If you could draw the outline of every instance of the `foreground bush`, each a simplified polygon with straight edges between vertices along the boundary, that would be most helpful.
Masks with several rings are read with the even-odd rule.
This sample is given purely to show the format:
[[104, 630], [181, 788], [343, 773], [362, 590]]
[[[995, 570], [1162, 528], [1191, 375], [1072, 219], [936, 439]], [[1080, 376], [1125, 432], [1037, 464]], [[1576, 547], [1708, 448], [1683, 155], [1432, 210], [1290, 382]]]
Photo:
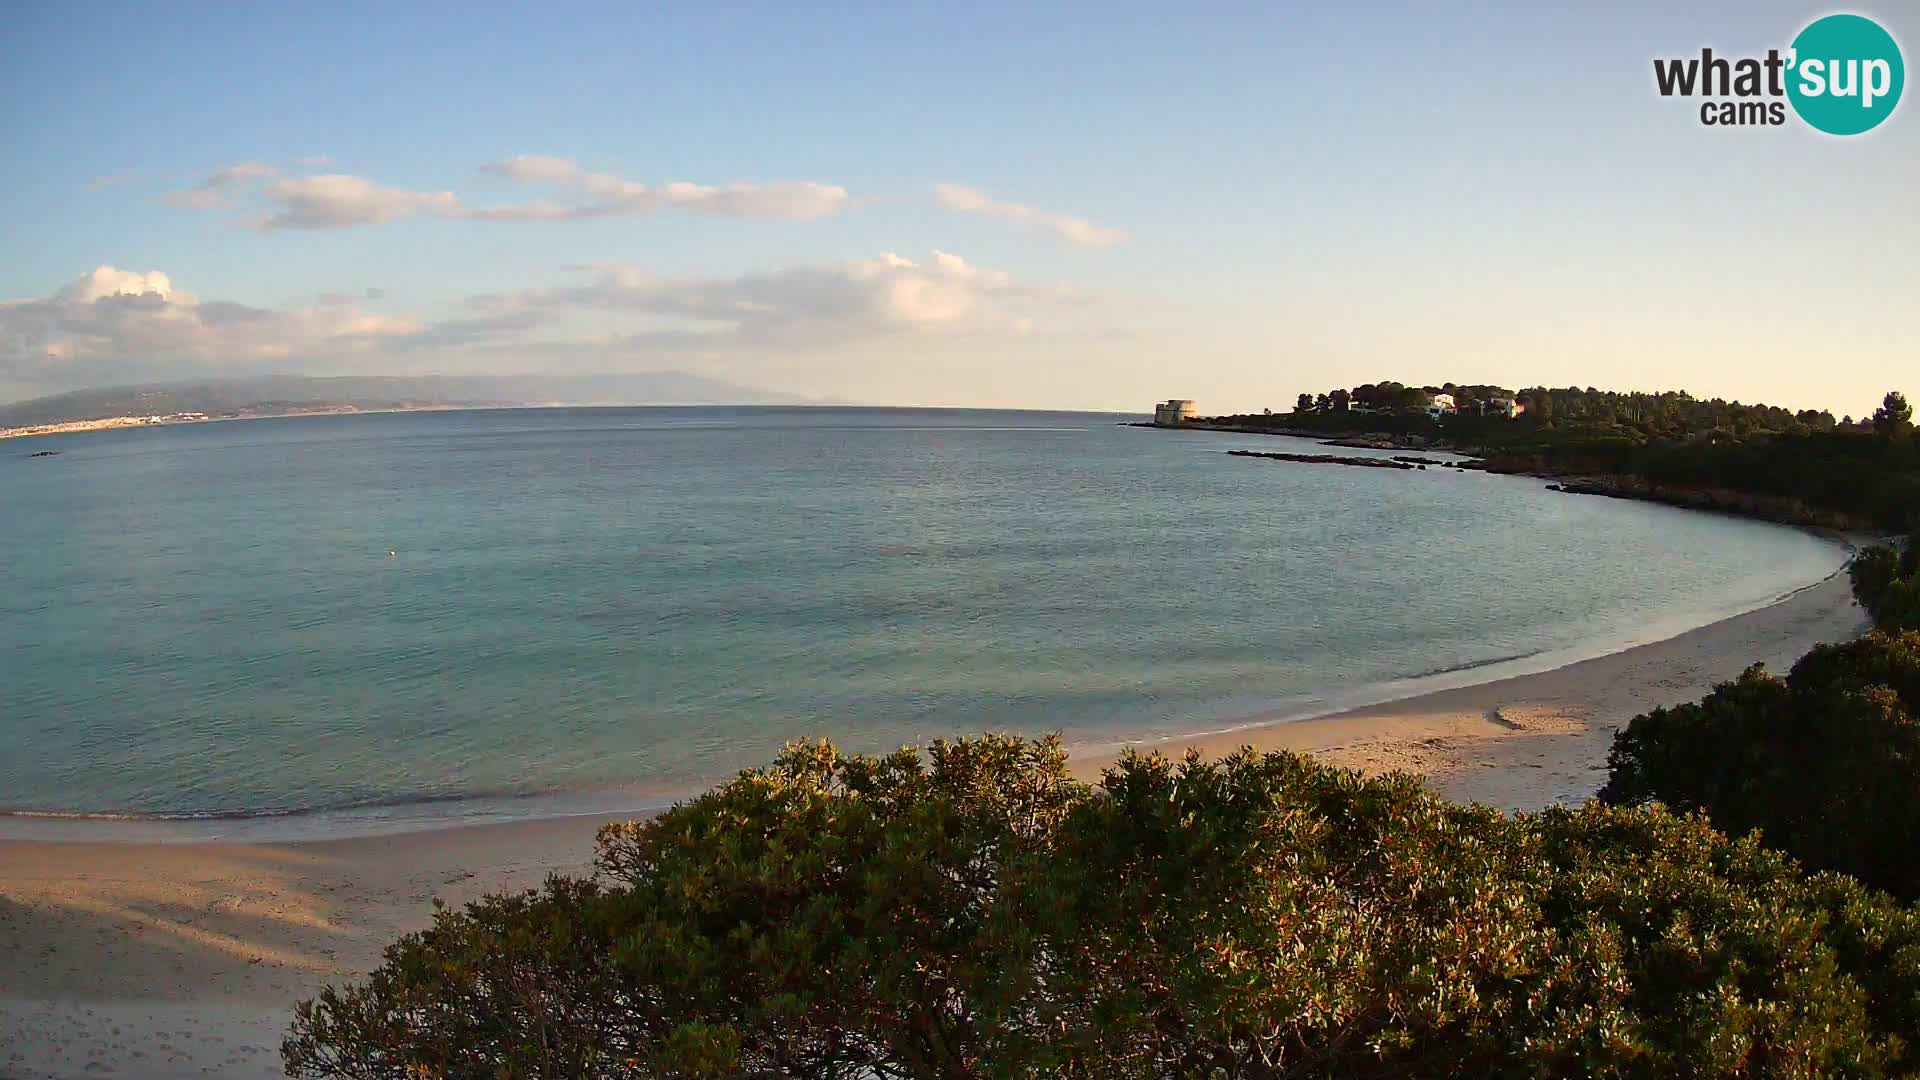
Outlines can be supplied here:
[[1737, 836], [1758, 829], [1763, 839], [1813, 867], [1844, 872], [1910, 901], [1920, 897], [1920, 689], [1920, 631], [1894, 635], [1879, 633], [1840, 645], [1820, 645], [1803, 657], [1783, 681], [1755, 667], [1696, 703], [1655, 710], [1636, 719], [1616, 737], [1609, 758], [1610, 776], [1600, 798], [1620, 805], [1659, 801], [1675, 811], [1704, 811], [1717, 827]]
[[1129, 756], [1093, 790], [1069, 779], [1058, 744], [987, 737], [874, 760], [808, 745], [658, 818], [603, 829], [599, 883], [553, 879], [543, 890], [440, 912], [432, 929], [400, 940], [368, 981], [302, 1004], [282, 1054], [292, 1075], [355, 1077], [991, 1077], [1888, 1076], [1920, 1070], [1920, 917], [1842, 877], [1804, 877], [1784, 855], [1715, 833], [1702, 819], [1602, 806], [1515, 816], [1442, 802], [1405, 776], [1370, 780], [1284, 754], [1182, 763]]

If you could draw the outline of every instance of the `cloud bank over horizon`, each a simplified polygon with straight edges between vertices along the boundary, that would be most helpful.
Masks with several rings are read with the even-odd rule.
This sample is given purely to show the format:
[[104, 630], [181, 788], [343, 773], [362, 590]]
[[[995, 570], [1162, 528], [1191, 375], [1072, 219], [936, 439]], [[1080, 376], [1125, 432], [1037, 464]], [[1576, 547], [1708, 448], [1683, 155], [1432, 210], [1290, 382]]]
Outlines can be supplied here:
[[307, 356], [341, 359], [424, 330], [416, 320], [370, 312], [355, 304], [320, 303], [308, 308], [278, 311], [225, 300], [204, 301], [179, 287], [162, 271], [137, 272], [101, 265], [43, 298], [0, 301], [0, 383], [68, 389], [99, 384], [150, 370], [229, 370]]
[[1065, 289], [1015, 285], [1006, 272], [984, 269], [953, 253], [936, 251], [920, 261], [888, 252], [869, 258], [780, 266], [725, 276], [663, 273], [632, 264], [600, 264], [563, 270], [562, 284], [467, 296], [438, 317], [386, 311], [381, 289], [319, 294], [310, 305], [273, 310], [230, 300], [203, 300], [160, 270], [135, 271], [102, 265], [39, 298], [0, 300], [0, 385], [48, 393], [152, 377], [283, 372], [293, 363], [304, 373], [363, 373], [409, 362], [446, 372], [523, 370], [534, 357], [618, 370], [690, 357], [728, 357], [774, 364], [798, 354], [885, 342], [922, 344], [939, 339], [1011, 340], [1030, 334], [1037, 320], [1082, 302]]
[[[982, 365], [1013, 364], [1011, 349], [1058, 339], [1098, 295], [1060, 283], [1015, 282], [1013, 275], [936, 246], [924, 256], [870, 255], [807, 258], [775, 254], [735, 271], [672, 269], [676, 260], [557, 263], [556, 277], [503, 291], [408, 290], [405, 302], [373, 287], [316, 289], [309, 301], [261, 303], [236, 297], [203, 300], [164, 269], [132, 270], [110, 262], [39, 295], [0, 300], [0, 400], [111, 384], [213, 375], [372, 373], [393, 370], [496, 374], [550, 369], [621, 372], [668, 363], [739, 377], [744, 366], [763, 377], [795, 373], [789, 389], [805, 391], [799, 372], [857, 384], [859, 366], [891, 352], [917, 357], [929, 377], [974, 349], [989, 351]], [[157, 203], [299, 247], [293, 237], [433, 220], [489, 225], [605, 222], [667, 214], [683, 219], [802, 224], [840, 216], [859, 202], [846, 186], [815, 181], [645, 182], [559, 155], [524, 153], [486, 161], [468, 171], [472, 187], [420, 188], [335, 169], [330, 155], [231, 160], [189, 185], [158, 193]], [[1080, 219], [944, 189], [928, 207], [1011, 222], [1039, 235], [1091, 248], [1117, 244], [1124, 234]], [[916, 384], [911, 364], [884, 369], [901, 386]], [[1114, 333], [1110, 327], [1091, 330], [1085, 341]]]

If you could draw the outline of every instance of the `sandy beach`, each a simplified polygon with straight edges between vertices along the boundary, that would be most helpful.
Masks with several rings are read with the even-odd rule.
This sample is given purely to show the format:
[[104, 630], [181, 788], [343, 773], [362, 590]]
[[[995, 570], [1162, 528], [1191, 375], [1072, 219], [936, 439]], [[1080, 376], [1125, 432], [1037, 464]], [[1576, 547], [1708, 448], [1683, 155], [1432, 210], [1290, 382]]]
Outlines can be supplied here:
[[[280, 1076], [277, 1047], [294, 999], [374, 967], [386, 941], [428, 922], [433, 897], [456, 905], [486, 892], [533, 887], [548, 873], [588, 870], [594, 829], [603, 818], [555, 819], [380, 837], [277, 844], [0, 841], [0, 1078]], [[1215, 755], [1242, 745], [1313, 753], [1333, 763], [1374, 771], [1419, 771], [1447, 796], [1519, 810], [1588, 799], [1602, 781], [1607, 746], [1616, 728], [1650, 707], [1693, 699], [1757, 660], [1780, 672], [1814, 643], [1851, 637], [1865, 627], [1841, 574], [1769, 606], [1662, 641], [1539, 674], [1435, 693], [1310, 721], [1271, 724], [1153, 747], [1174, 754], [1188, 744]], [[1112, 758], [1077, 759], [1075, 771], [1092, 778]]]

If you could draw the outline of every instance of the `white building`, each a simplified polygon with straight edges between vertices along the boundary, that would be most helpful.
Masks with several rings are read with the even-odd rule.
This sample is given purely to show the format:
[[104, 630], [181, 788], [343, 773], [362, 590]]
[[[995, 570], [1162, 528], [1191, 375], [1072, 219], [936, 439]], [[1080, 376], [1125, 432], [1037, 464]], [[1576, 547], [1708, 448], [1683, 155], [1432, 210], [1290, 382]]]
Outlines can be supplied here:
[[1165, 402], [1156, 404], [1154, 408], [1154, 426], [1177, 427], [1194, 420], [1196, 416], [1195, 404], [1192, 400], [1180, 399], [1170, 399]]
[[1457, 411], [1457, 405], [1453, 395], [1445, 393], [1439, 393], [1431, 396], [1426, 410], [1429, 416], [1436, 419], [1444, 415], [1452, 414]]

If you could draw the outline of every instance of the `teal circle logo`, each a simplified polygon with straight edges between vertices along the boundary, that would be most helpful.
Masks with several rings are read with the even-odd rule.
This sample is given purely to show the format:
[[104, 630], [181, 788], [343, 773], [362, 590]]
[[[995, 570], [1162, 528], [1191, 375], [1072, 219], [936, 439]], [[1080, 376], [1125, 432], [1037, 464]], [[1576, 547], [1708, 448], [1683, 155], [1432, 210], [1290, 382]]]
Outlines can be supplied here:
[[1904, 65], [1898, 45], [1887, 31], [1871, 19], [1851, 14], [1834, 14], [1812, 22], [1794, 39], [1790, 56], [1787, 93], [1794, 110], [1811, 126], [1830, 135], [1855, 136], [1878, 126], [1896, 109], [1904, 86]]

